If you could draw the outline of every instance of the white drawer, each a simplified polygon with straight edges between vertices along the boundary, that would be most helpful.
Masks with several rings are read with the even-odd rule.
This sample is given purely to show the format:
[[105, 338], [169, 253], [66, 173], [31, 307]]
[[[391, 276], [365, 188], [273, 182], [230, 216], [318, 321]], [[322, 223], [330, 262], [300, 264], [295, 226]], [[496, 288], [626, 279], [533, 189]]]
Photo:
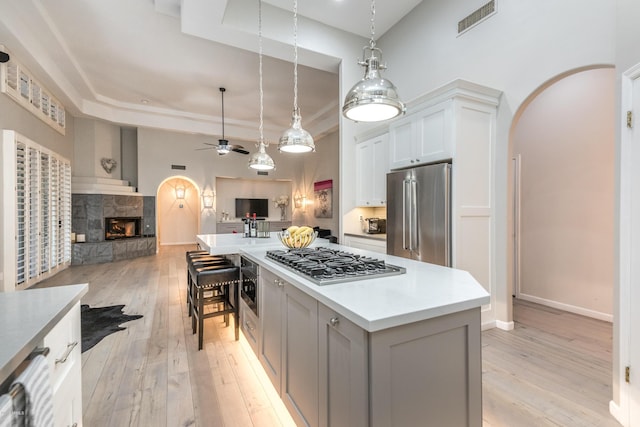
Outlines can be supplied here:
[[81, 339], [80, 316], [80, 301], [70, 309], [70, 310], [59, 322], [45, 337], [42, 344], [50, 350], [47, 360], [49, 365], [53, 390], [55, 394], [64, 378], [68, 373], [76, 362], [81, 364]]

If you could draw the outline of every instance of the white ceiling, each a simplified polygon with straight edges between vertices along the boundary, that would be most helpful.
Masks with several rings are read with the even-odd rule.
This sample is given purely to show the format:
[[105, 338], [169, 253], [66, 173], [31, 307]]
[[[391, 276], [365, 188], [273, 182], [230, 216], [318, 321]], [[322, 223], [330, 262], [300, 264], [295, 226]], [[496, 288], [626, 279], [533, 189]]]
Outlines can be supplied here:
[[[231, 140], [255, 141], [258, 136], [259, 105], [257, 0], [8, 0], [0, 2], [0, 44], [26, 66], [58, 97], [72, 114], [92, 116], [129, 126], [151, 126], [221, 136], [219, 87], [225, 87], [225, 134]], [[268, 138], [279, 135], [289, 124], [293, 102], [293, 40], [292, 0], [265, 0], [262, 7], [264, 55], [263, 59], [265, 132]], [[308, 51], [300, 47], [299, 99], [304, 127], [317, 137], [337, 128], [340, 106], [337, 71], [340, 59]], [[298, 0], [300, 46], [305, 25], [320, 25], [339, 29], [349, 38], [361, 36], [364, 43], [369, 36], [371, 6], [369, 0]], [[422, 0], [379, 0], [376, 4], [376, 38], [380, 36]]]

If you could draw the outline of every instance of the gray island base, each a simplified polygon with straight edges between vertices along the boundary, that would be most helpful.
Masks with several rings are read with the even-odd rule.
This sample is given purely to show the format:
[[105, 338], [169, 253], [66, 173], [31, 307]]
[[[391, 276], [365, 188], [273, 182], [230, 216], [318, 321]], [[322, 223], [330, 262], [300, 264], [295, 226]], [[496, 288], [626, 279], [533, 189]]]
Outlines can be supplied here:
[[[440, 426], [482, 426], [480, 319], [481, 305], [489, 302], [488, 293], [467, 272], [327, 243], [317, 243], [376, 258], [406, 268], [407, 274], [324, 286], [318, 286], [267, 258], [268, 245], [239, 245], [236, 240], [230, 246], [241, 250], [235, 252], [259, 265], [258, 316], [241, 302], [241, 328], [296, 424], [300, 426]], [[198, 241], [212, 253], [225, 253], [222, 243], [213, 248], [204, 244], [206, 238]]]

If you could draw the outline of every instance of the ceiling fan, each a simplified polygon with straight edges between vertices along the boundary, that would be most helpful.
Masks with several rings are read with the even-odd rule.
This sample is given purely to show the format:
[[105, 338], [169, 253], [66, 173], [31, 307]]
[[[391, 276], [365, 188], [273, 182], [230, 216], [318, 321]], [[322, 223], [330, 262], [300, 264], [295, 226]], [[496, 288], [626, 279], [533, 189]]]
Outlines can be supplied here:
[[249, 151], [244, 150], [243, 146], [230, 144], [228, 140], [224, 137], [224, 92], [227, 90], [223, 87], [219, 88], [222, 98], [222, 138], [218, 140], [218, 144], [206, 143], [203, 144], [207, 145], [211, 147], [197, 149], [199, 150], [216, 149], [219, 155], [225, 155], [232, 151], [238, 153], [248, 155]]

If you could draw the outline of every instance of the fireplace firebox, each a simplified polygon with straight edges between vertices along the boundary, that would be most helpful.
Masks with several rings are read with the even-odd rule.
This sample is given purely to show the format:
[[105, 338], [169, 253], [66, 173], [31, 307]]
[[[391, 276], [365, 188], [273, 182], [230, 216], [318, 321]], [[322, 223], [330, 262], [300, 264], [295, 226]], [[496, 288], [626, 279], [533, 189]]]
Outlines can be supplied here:
[[111, 240], [128, 238], [141, 237], [141, 227], [142, 217], [118, 217], [116, 218], [105, 218], [105, 240]]

